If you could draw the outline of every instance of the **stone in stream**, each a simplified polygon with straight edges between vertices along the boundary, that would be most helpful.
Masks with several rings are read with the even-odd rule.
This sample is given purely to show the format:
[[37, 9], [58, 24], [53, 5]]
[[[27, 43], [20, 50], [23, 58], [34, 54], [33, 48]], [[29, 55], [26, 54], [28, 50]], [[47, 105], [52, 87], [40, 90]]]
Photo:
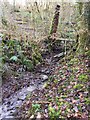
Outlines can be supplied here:
[[31, 92], [37, 88], [34, 86], [29, 86], [27, 89], [28, 92]]
[[36, 89], [35, 86], [30, 86], [26, 88], [23, 88], [21, 91], [18, 95], [19, 95], [18, 100], [25, 100], [28, 93], [31, 92]]
[[3, 119], [4, 120], [4, 118], [8, 117], [10, 113], [10, 111], [4, 112], [3, 110], [2, 113], [0, 117], [1, 120]]
[[43, 82], [47, 80], [48, 80], [48, 76], [46, 75], [40, 75], [40, 79], [41, 78]]
[[62, 53], [55, 55], [54, 58], [58, 57], [58, 58], [63, 56], [64, 55], [63, 51]]
[[42, 68], [41, 73], [46, 74], [50, 74], [51, 70], [50, 70], [46, 68], [47, 69], [43, 69]]
[[[0, 106], [0, 119], [8, 118], [12, 119], [10, 118], [14, 118], [12, 117], [17, 115], [17, 108], [22, 105], [24, 101], [26, 98], [27, 94], [31, 94], [29, 93], [31, 92], [36, 89], [37, 89], [37, 85], [32, 85], [34, 86], [29, 85], [31, 86], [24, 88], [23, 89], [19, 91], [15, 94], [11, 96], [9, 96], [11, 97], [7, 99], [5, 103], [2, 103], [4, 104]], [[46, 75], [41, 75], [40, 77], [43, 81], [48, 80], [48, 76]], [[39, 87], [39, 89], [42, 89], [43, 85], [43, 84], [40, 84]], [[42, 83], [42, 81], [40, 82]], [[3, 111], [2, 109], [3, 107]]]
[[18, 98], [20, 100], [25, 100], [26, 96], [27, 95], [23, 95]]
[[17, 108], [22, 105], [23, 102], [22, 102], [24, 98], [26, 97], [24, 96], [25, 97], [20, 100], [16, 101], [13, 105], [13, 107]]
[[47, 70], [46, 73], [46, 74], [50, 74], [51, 72], [51, 70]]

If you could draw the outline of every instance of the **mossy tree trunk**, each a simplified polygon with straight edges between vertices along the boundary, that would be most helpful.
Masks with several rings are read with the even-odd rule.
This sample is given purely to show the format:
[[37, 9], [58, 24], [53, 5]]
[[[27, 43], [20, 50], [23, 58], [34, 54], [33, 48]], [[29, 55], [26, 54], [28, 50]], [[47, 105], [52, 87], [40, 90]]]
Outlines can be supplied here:
[[50, 32], [51, 36], [53, 33], [56, 33], [59, 21], [59, 15], [60, 5], [57, 5], [55, 9], [54, 19], [53, 17], [53, 19], [51, 28]]
[[88, 49], [89, 51], [90, 45], [90, 2], [88, 2], [84, 4], [84, 22], [87, 34], [86, 35], [86, 42], [85, 40], [86, 46]]
[[83, 7], [82, 16], [82, 20], [79, 22], [81, 23], [79, 33], [79, 38], [80, 36], [79, 41], [79, 48], [78, 49], [81, 54], [84, 54], [86, 49], [86, 47], [88, 51], [90, 47], [90, 2], [85, 2], [87, 3], [83, 3]]
[[82, 14], [83, 4], [83, 2], [79, 2], [78, 4], [79, 12], [80, 16]]

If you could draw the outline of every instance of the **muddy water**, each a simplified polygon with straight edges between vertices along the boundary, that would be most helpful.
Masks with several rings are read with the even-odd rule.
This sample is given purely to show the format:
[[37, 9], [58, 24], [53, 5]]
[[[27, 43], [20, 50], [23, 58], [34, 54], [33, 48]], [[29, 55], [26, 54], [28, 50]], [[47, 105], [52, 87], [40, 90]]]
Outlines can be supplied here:
[[[8, 119], [12, 118], [16, 118], [14, 117], [16, 116], [18, 112], [18, 108], [27, 100], [27, 96], [33, 91], [35, 90], [39, 90], [43, 89], [45, 83], [48, 79], [49, 75], [45, 74], [44, 72], [48, 73], [49, 71], [48, 69], [44, 68], [40, 69], [42, 70], [38, 69], [41, 71], [37, 71], [41, 73], [37, 73], [37, 72], [33, 74], [31, 74], [31, 76], [27, 74], [25, 74], [25, 75], [21, 80], [23, 83], [22, 79], [26, 79], [28, 78], [30, 82], [29, 85], [29, 86], [24, 87], [12, 94], [11, 94], [9, 98], [4, 97], [6, 98], [3, 99], [3, 102], [0, 106], [0, 120], [3, 119], [10, 118]], [[8, 91], [9, 93], [9, 90]]]
[[[26, 101], [27, 95], [31, 93], [33, 91], [38, 89], [39, 90], [43, 89], [44, 85], [47, 81], [51, 72], [53, 72], [56, 65], [58, 65], [57, 60], [55, 62], [55, 58], [54, 57], [53, 62], [51, 58], [48, 58], [47, 60], [46, 58], [46, 62], [48, 65], [41, 66], [37, 68], [36, 69], [36, 70], [38, 73], [39, 74], [35, 73], [32, 83], [30, 79], [30, 83], [28, 87], [25, 87], [17, 91], [13, 94], [11, 94], [9, 98], [5, 98], [4, 101], [0, 106], [0, 119], [4, 119], [9, 118], [9, 119], [11, 118], [15, 118], [15, 117], [18, 113], [18, 108]], [[35, 84], [32, 84], [35, 80], [36, 78], [36, 82], [33, 83]], [[28, 77], [30, 77], [29, 75]]]
[[25, 102], [27, 95], [31, 93], [33, 91], [38, 88], [38, 89], [42, 89], [44, 84], [44, 83], [40, 84], [39, 84], [27, 87], [28, 88], [23, 88], [15, 93], [16, 94], [11, 95], [8, 99], [5, 99], [5, 102], [1, 105], [0, 106], [0, 119], [9, 118], [14, 118], [15, 114], [17, 114], [17, 108], [19, 108], [23, 103], [24, 102]]

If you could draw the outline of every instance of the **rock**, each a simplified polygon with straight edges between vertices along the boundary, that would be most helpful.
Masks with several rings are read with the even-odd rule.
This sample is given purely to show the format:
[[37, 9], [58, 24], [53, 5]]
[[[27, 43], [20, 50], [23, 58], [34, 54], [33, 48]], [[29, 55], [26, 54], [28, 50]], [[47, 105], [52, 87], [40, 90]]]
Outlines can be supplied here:
[[[22, 105], [22, 101], [21, 100], [16, 102], [16, 107], [20, 107], [18, 106]], [[25, 97], [26, 97], [26, 96], [25, 95]]]
[[11, 111], [5, 111], [7, 112], [2, 111], [2, 113], [0, 117], [0, 120], [1, 120], [9, 116], [10, 112]]
[[44, 73], [45, 73], [46, 69], [42, 69], [41, 72]]
[[9, 115], [4, 118], [6, 119], [10, 119], [8, 120], [13, 119], [14, 120], [14, 116]]
[[13, 116], [17, 116], [18, 115], [18, 111], [16, 111], [11, 114]]
[[37, 114], [36, 120], [41, 120], [41, 115], [39, 111]]
[[12, 110], [15, 109], [15, 105], [10, 105], [8, 109], [8, 110]]
[[30, 120], [34, 119], [34, 115], [33, 115], [28, 119]]
[[54, 58], [58, 58], [63, 56], [64, 55], [63, 51], [62, 53], [55, 55]]
[[46, 74], [50, 74], [50, 72], [52, 71], [48, 70], [47, 69]]
[[43, 68], [40, 72], [40, 73], [45, 74], [50, 74], [51, 70], [50, 70], [46, 68], [45, 69]]
[[75, 112], [78, 112], [78, 109], [76, 105], [74, 108], [73, 108]]
[[26, 96], [27, 95], [23, 95], [18, 98], [20, 100], [25, 100]]
[[46, 75], [40, 75], [40, 76], [42, 80], [43, 81], [44, 81], [48, 80], [48, 76]]
[[84, 97], [87, 97], [88, 95], [88, 91], [84, 92]]
[[28, 92], [31, 92], [35, 90], [37, 88], [34, 86], [29, 86], [27, 89]]

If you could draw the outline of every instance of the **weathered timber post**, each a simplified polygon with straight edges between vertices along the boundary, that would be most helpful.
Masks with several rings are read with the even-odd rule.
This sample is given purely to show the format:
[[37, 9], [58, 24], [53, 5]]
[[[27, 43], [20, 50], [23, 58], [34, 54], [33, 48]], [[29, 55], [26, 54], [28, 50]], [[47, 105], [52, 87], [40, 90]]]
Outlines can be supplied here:
[[58, 25], [59, 19], [59, 15], [60, 5], [57, 5], [55, 9], [54, 19], [53, 17], [53, 19], [51, 28], [50, 32], [51, 36], [53, 33], [56, 33]]
[[65, 43], [65, 56], [67, 51], [66, 50], [66, 40]]

